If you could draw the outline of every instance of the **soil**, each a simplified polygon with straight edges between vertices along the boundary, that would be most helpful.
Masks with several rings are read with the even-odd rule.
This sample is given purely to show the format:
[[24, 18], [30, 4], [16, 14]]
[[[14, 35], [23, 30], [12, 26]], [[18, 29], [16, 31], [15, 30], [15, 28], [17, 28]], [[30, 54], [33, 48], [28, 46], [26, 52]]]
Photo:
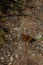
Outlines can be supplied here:
[[34, 7], [35, 6], [37, 7], [30, 9], [27, 7], [26, 8], [23, 12], [26, 16], [18, 16], [20, 17], [16, 16], [12, 17], [5, 21], [5, 23], [4, 21], [2, 25], [5, 27], [7, 27], [9, 30], [9, 32], [4, 34], [6, 35], [4, 36], [8, 36], [10, 40], [8, 40], [4, 42], [2, 47], [0, 49], [0, 65], [43, 65], [43, 40], [36, 40], [35, 42], [29, 43], [23, 40], [21, 34], [31, 35], [31, 36], [35, 38], [36, 35], [38, 34], [42, 34], [43, 36], [43, 0], [33, 0]]

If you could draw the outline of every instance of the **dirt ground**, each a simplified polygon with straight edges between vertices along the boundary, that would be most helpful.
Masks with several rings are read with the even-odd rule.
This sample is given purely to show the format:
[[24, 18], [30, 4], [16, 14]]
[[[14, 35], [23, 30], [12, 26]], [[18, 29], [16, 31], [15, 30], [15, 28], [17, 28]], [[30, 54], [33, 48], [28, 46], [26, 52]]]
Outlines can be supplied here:
[[35, 5], [36, 7], [37, 8], [30, 9], [27, 7], [24, 12], [23, 10], [23, 13], [29, 16], [18, 16], [20, 17], [15, 16], [12, 18], [8, 19], [8, 21], [5, 21], [2, 25], [8, 28], [9, 29], [9, 33], [5, 34], [7, 33], [4, 34], [10, 38], [10, 41], [7, 40], [7, 42], [4, 42], [2, 47], [0, 49], [0, 65], [43, 65], [43, 40], [37, 40], [34, 42], [30, 43], [26, 42], [21, 38], [21, 34], [24, 34], [33, 36], [35, 38], [36, 35], [38, 34], [42, 34], [43, 36], [43, 0], [33, 0], [34, 7]]

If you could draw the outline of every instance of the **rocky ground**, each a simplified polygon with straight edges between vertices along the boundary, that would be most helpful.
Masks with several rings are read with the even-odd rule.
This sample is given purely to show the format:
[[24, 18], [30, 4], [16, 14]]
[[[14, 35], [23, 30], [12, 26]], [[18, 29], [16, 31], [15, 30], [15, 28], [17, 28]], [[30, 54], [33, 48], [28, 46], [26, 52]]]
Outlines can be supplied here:
[[37, 8], [28, 9], [30, 8], [26, 7], [25, 11], [22, 12], [27, 16], [21, 16], [17, 17], [19, 16], [14, 16], [12, 19], [12, 17], [4, 22], [3, 23], [2, 25], [8, 28], [9, 30], [9, 32], [7, 33], [5, 33], [5, 37], [7, 37], [7, 38], [3, 44], [4, 45], [0, 47], [0, 65], [43, 65], [43, 40], [37, 40], [34, 42], [31, 43], [33, 44], [24, 41], [21, 36], [21, 34], [24, 34], [33, 36], [35, 38], [39, 33], [39, 38], [41, 34], [42, 36], [43, 34], [43, 1], [41, 0], [33, 0], [34, 7], [35, 5], [36, 7]]

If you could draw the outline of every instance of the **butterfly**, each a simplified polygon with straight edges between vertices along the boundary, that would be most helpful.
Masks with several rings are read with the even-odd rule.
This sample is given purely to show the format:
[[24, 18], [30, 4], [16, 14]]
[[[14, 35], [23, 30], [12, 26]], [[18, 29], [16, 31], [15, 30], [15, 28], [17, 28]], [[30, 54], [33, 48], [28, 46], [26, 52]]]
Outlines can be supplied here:
[[24, 41], [29, 43], [34, 42], [37, 40], [31, 36], [25, 35], [26, 34], [21, 34], [22, 36], [22, 38]]

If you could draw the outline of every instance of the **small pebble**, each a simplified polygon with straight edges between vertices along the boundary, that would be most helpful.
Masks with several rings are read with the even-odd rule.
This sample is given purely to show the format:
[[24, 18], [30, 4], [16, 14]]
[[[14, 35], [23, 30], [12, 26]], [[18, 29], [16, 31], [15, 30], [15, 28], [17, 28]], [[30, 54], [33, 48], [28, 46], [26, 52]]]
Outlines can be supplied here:
[[35, 56], [35, 54], [32, 54], [32, 56]]
[[18, 34], [18, 38], [19, 40], [21, 36], [19, 35], [21, 34]]
[[40, 48], [36, 47], [35, 49], [38, 50]]
[[15, 58], [16, 57], [17, 60], [19, 56], [16, 52]]
[[11, 55], [10, 60], [13, 61], [13, 56], [12, 57]]
[[37, 39], [40, 39], [42, 36], [42, 34], [38, 34], [34, 37]]
[[18, 32], [19, 31], [22, 29], [17, 27], [13, 29]]
[[43, 41], [40, 42], [43, 44]]
[[1, 57], [2, 60], [5, 58]]
[[11, 62], [7, 65], [12, 65], [12, 62]]
[[42, 55], [40, 52], [40, 57]]
[[12, 41], [12, 38], [9, 39]]

